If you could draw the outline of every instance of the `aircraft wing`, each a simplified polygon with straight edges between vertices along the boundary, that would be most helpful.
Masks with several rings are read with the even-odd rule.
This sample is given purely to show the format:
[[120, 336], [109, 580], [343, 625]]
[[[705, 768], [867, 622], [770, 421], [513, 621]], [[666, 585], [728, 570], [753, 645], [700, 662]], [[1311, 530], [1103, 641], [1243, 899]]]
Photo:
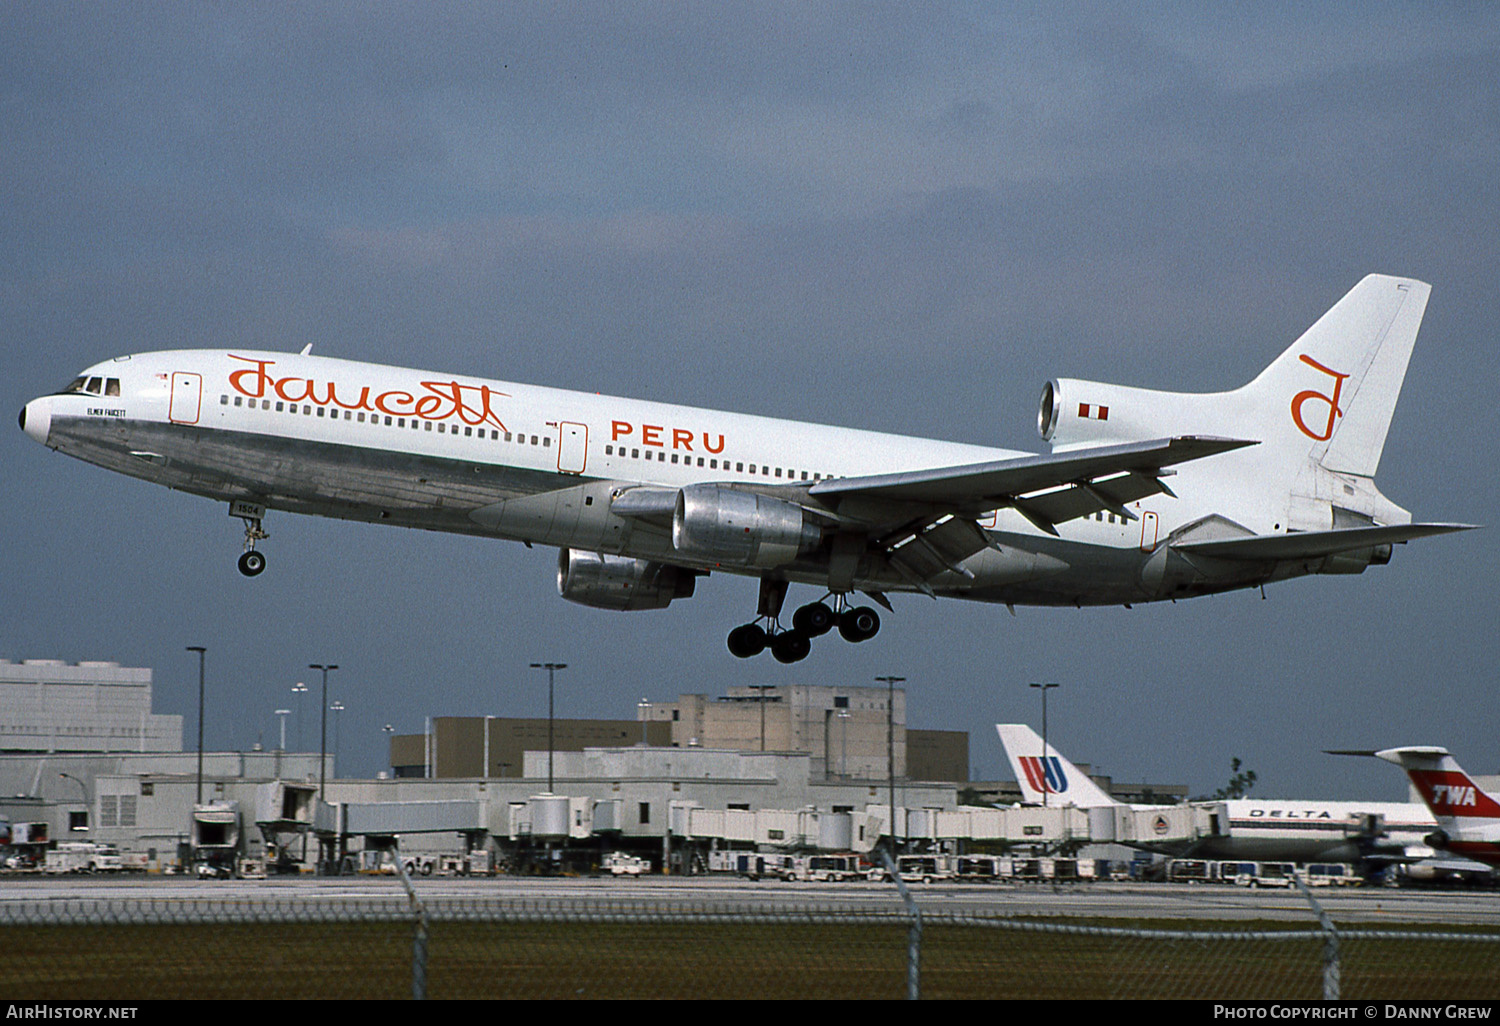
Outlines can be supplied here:
[[1177, 543], [1174, 548], [1186, 552], [1227, 559], [1248, 560], [1290, 560], [1321, 557], [1347, 551], [1403, 542], [1417, 538], [1471, 529], [1477, 525], [1438, 523], [1364, 527]]
[[810, 497], [838, 508], [853, 499], [863, 509], [882, 504], [936, 508], [946, 514], [970, 517], [1001, 508], [1014, 508], [1042, 529], [1055, 534], [1055, 524], [1105, 510], [1126, 515], [1124, 503], [1171, 489], [1160, 480], [1169, 466], [1226, 452], [1257, 443], [1253, 441], [1210, 437], [1186, 436], [1173, 438], [1090, 448], [955, 467], [829, 480], [811, 486]]

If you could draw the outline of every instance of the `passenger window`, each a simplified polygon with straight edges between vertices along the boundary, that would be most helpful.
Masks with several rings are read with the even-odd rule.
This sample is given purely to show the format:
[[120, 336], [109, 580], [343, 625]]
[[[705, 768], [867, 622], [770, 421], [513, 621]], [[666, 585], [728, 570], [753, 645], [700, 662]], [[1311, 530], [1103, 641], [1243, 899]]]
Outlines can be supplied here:
[[718, 469], [718, 463], [717, 459], [710, 459], [710, 469]]
[[756, 473], [756, 468], [754, 464], [749, 465], [749, 473], [752, 475]]
[[284, 406], [283, 402], [277, 401], [275, 407], [276, 412], [283, 412], [283, 408]]
[[702, 457], [697, 457], [697, 466], [702, 467], [705, 465], [705, 459]]
[[358, 415], [358, 422], [362, 423], [365, 422], [366, 416], [364, 412], [360, 412]]
[[775, 476], [779, 478], [782, 476], [782, 468], [778, 467], [775, 470]]
[[639, 449], [632, 449], [631, 454], [632, 458], [639, 459], [640, 455]]
[[425, 430], [431, 431], [433, 426], [431, 421], [425, 421]]
[[542, 438], [542, 445], [545, 447], [550, 447], [550, 436], [546, 436]]
[[679, 455], [673, 452], [671, 459], [672, 464], [677, 464], [679, 461]]
[[321, 417], [325, 417], [325, 411], [324, 407], [320, 406], [317, 409], [317, 416]]
[[742, 462], [736, 464], [736, 472], [744, 472], [744, 465]]
[[243, 397], [240, 396], [236, 396], [234, 402], [237, 407], [241, 406], [243, 402]]

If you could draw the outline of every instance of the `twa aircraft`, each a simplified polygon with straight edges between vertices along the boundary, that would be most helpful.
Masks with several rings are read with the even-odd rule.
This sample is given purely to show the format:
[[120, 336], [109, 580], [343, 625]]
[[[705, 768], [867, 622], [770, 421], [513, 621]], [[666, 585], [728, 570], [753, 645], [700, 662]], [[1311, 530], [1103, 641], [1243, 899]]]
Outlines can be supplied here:
[[[1414, 803], [1248, 799], [1226, 799], [1189, 803], [1209, 811], [1210, 832], [1195, 839], [1162, 843], [1131, 841], [1130, 846], [1178, 857], [1261, 860], [1362, 862], [1371, 865], [1419, 861], [1432, 868], [1435, 852], [1431, 836], [1438, 823], [1423, 805]], [[1122, 805], [1049, 744], [1045, 746], [1029, 725], [997, 723], [996, 728], [1022, 792], [1023, 804], [1065, 806], [1087, 809]], [[1481, 867], [1444, 862], [1438, 868], [1456, 869]], [[1133, 809], [1148, 811], [1166, 806], [1132, 805]]]
[[[1053, 380], [1042, 389], [1038, 426], [1053, 451], [1040, 455], [354, 362], [299, 353], [193, 350], [123, 355], [84, 370], [62, 391], [30, 401], [19, 416], [24, 432], [50, 448], [109, 469], [223, 502], [246, 524], [240, 571], [251, 577], [265, 569], [263, 519], [271, 509], [558, 546], [558, 588], [566, 600], [613, 610], [658, 609], [693, 594], [696, 578], [719, 571], [759, 578], [758, 618], [729, 632], [730, 652], [744, 658], [769, 648], [782, 663], [803, 659], [814, 638], [835, 628], [851, 643], [871, 638], [881, 625], [877, 611], [850, 598], [860, 592], [888, 611], [894, 591], [1008, 604], [1090, 605], [1172, 600], [1322, 573], [1354, 573], [1389, 560], [1393, 544], [1466, 526], [1418, 522], [1376, 490], [1373, 478], [1430, 289], [1419, 281], [1372, 275], [1362, 281], [1253, 381], [1229, 393], [1181, 394], [1069, 379]], [[788, 585], [796, 582], [823, 593], [780, 626]]]
[[1444, 747], [1411, 746], [1375, 751], [1336, 751], [1329, 754], [1374, 756], [1402, 767], [1436, 819], [1437, 830], [1426, 839], [1435, 849], [1500, 867], [1500, 799], [1476, 784]]

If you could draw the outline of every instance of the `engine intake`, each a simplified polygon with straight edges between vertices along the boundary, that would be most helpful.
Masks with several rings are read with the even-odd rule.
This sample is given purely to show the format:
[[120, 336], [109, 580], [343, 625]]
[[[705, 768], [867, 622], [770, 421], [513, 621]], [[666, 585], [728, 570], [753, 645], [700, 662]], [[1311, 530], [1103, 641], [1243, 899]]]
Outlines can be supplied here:
[[666, 608], [674, 599], [692, 597], [695, 587], [695, 574], [683, 568], [645, 560], [565, 549], [560, 550], [557, 581], [559, 594], [566, 600], [595, 608], [624, 611]]
[[678, 551], [695, 559], [760, 567], [781, 565], [816, 547], [822, 539], [819, 527], [810, 521], [800, 506], [761, 494], [709, 485], [684, 487], [678, 494], [673, 520], [673, 544]]

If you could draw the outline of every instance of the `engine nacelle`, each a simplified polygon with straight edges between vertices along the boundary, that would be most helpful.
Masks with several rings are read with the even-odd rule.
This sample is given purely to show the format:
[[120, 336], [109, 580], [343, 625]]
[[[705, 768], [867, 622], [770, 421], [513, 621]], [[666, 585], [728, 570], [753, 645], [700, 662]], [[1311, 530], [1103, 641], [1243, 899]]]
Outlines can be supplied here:
[[626, 557], [565, 549], [560, 550], [557, 581], [559, 593], [563, 599], [596, 608], [624, 611], [666, 608], [674, 599], [692, 597], [696, 578], [692, 572], [676, 566]]
[[678, 551], [695, 559], [740, 565], [765, 567], [785, 564], [817, 546], [821, 539], [821, 531], [798, 505], [755, 493], [707, 485], [684, 487], [678, 494], [673, 521], [673, 544]]
[[1147, 440], [1181, 434], [1210, 433], [1197, 428], [1213, 410], [1204, 402], [1217, 397], [1159, 391], [1074, 379], [1049, 380], [1043, 387], [1038, 414], [1038, 431], [1056, 449], [1084, 445], [1098, 445]]

